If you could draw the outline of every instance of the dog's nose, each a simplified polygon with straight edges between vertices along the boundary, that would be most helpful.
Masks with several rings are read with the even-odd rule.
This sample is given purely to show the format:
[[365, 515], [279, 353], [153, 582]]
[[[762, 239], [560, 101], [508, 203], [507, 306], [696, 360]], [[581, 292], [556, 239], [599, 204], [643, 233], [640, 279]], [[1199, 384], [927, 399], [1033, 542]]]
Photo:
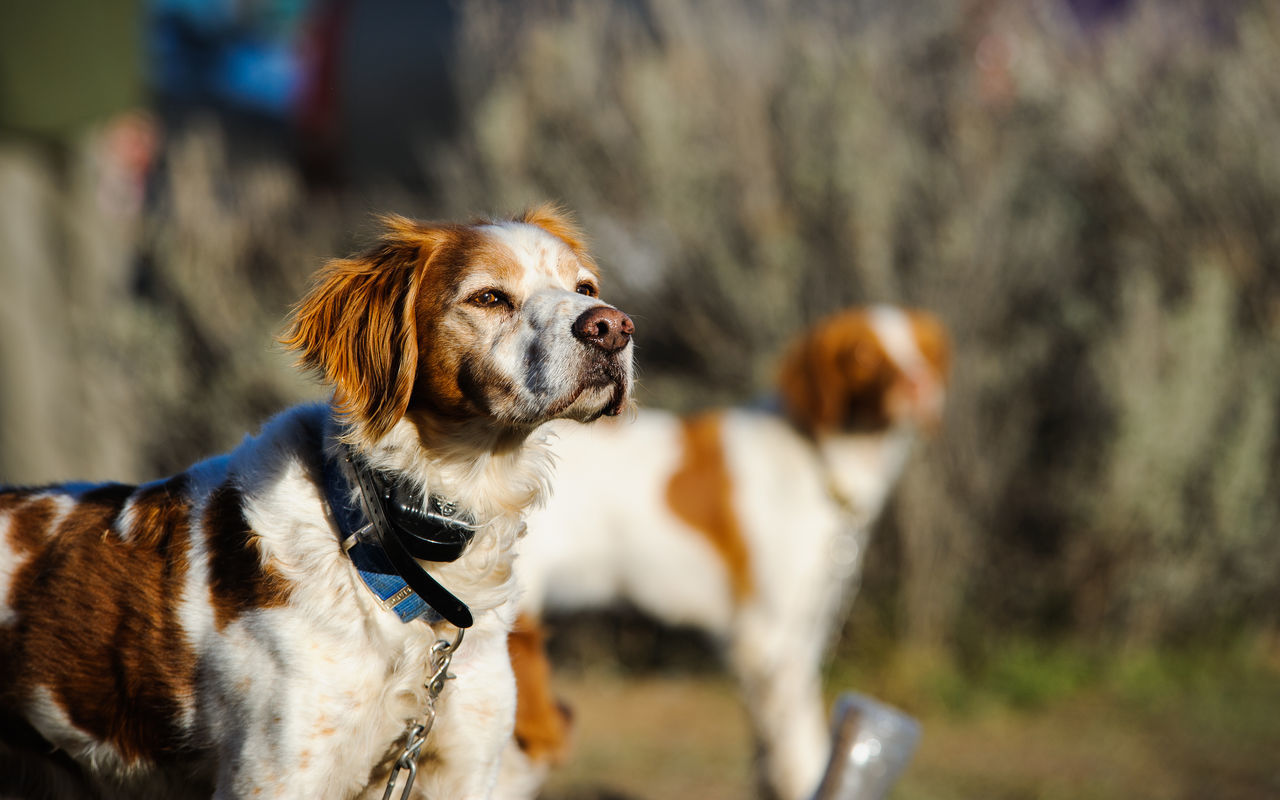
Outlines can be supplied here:
[[572, 327], [574, 335], [583, 342], [597, 347], [608, 353], [616, 352], [628, 344], [635, 327], [630, 317], [617, 309], [606, 306], [597, 306], [582, 313], [575, 321]]

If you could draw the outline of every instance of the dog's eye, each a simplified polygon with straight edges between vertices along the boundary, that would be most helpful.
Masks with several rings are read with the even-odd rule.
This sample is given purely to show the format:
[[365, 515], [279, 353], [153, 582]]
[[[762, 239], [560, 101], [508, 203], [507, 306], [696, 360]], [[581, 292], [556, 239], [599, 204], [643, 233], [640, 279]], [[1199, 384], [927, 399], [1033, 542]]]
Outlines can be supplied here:
[[487, 289], [474, 294], [468, 301], [474, 305], [484, 308], [489, 308], [501, 305], [510, 305], [509, 299], [505, 294], [500, 291], [492, 289]]
[[598, 289], [593, 284], [584, 281], [584, 282], [578, 284], [576, 288], [577, 293], [591, 297], [598, 297]]

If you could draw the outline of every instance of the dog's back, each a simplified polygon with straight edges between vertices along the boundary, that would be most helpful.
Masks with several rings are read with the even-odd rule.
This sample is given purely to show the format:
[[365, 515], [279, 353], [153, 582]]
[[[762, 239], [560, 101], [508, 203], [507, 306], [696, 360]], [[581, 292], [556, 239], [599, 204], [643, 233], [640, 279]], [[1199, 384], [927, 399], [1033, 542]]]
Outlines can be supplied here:
[[388, 674], [416, 629], [371, 613], [370, 603], [350, 587], [350, 575], [318, 491], [328, 406], [312, 405], [287, 410], [231, 452], [161, 481], [134, 486], [113, 483], [10, 489], [0, 492], [0, 713], [25, 724], [4, 727], [0, 757], [14, 762], [15, 797], [60, 796], [58, 786], [85, 784], [103, 798], [207, 797], [219, 791], [241, 792], [228, 775], [243, 774], [288, 796], [351, 796], [412, 708], [412, 691], [422, 683], [414, 669]]
[[[131, 797], [149, 791], [165, 795], [171, 782], [190, 790], [203, 782], [211, 792], [211, 779], [194, 768], [206, 753], [209, 722], [195, 712], [208, 665], [203, 652], [208, 640], [207, 620], [217, 632], [245, 613], [283, 603], [287, 584], [266, 564], [247, 519], [243, 488], [228, 474], [226, 457], [203, 463], [167, 479], [137, 486], [112, 483], [0, 489], [0, 713], [15, 722], [3, 727], [3, 758], [13, 762], [7, 772], [18, 796], [41, 796], [40, 783], [52, 781], [63, 788], [78, 781], [81, 773], [67, 753]], [[294, 422], [275, 426], [298, 429], [303, 413], [293, 413]]]

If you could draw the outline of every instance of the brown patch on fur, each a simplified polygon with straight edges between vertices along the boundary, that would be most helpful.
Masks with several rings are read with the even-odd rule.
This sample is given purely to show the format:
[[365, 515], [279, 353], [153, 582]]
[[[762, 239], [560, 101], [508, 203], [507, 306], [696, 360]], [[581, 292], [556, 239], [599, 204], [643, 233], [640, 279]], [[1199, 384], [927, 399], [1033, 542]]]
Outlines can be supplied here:
[[26, 503], [32, 493], [26, 489], [7, 489], [0, 492], [0, 513], [6, 512]]
[[568, 212], [553, 203], [546, 203], [530, 209], [514, 220], [516, 221], [536, 225], [564, 242], [570, 249], [588, 268], [595, 272], [595, 266], [588, 253], [585, 235]]
[[471, 347], [470, 332], [462, 330], [444, 331], [443, 322], [449, 304], [455, 300], [462, 277], [471, 268], [473, 256], [484, 243], [481, 236], [473, 227], [452, 227], [428, 260], [415, 313], [420, 345], [412, 407], [441, 418], [458, 420], [485, 414], [487, 410], [479, 393], [471, 390], [466, 383], [467, 365], [463, 356]]
[[[188, 565], [190, 511], [184, 475], [164, 483], [142, 489], [112, 484], [84, 492], [62, 520], [57, 530], [16, 573], [8, 602], [19, 618], [0, 657], [0, 711], [20, 714], [33, 689], [44, 687], [77, 727], [115, 748], [126, 761], [166, 762], [178, 758], [189, 746], [180, 720], [184, 703], [194, 692], [195, 657], [175, 613]], [[130, 499], [131, 516], [121, 516]], [[126, 518], [131, 520], [129, 530], [120, 530]]]
[[498, 241], [482, 236], [476, 236], [474, 243], [465, 254], [456, 271], [460, 275], [461, 271], [476, 268], [492, 276], [492, 286], [501, 290], [517, 284], [521, 279], [523, 267], [511, 249]]
[[749, 598], [754, 591], [751, 560], [741, 527], [732, 506], [732, 484], [723, 448], [721, 415], [716, 412], [683, 419], [683, 454], [680, 466], [670, 479], [667, 488], [667, 502], [677, 516], [706, 537], [727, 567], [734, 598], [739, 601]]
[[786, 416], [802, 431], [813, 434], [851, 429], [862, 430], [879, 430], [889, 425], [888, 393], [900, 373], [886, 353], [865, 312], [857, 310], [842, 312], [827, 318], [812, 328], [793, 344], [784, 357], [779, 374], [779, 388]]
[[564, 706], [556, 699], [552, 690], [550, 664], [545, 651], [543, 630], [536, 620], [526, 614], [520, 614], [508, 638], [508, 650], [516, 680], [517, 692], [517, 705], [514, 735], [518, 745], [532, 761], [553, 764], [561, 764], [567, 754], [570, 724], [570, 716]]
[[264, 564], [256, 533], [252, 530], [244, 514], [242, 493], [232, 485], [224, 484], [212, 493], [204, 513], [203, 525], [209, 554], [209, 585], [216, 628], [220, 631], [244, 612], [283, 605], [288, 599], [288, 583], [271, 565]]
[[[579, 275], [578, 266], [584, 267], [591, 275], [597, 284], [599, 280], [599, 269], [588, 251], [585, 235], [577, 225], [570, 213], [554, 204], [547, 203], [528, 210], [515, 220], [540, 227], [566, 244], [573, 255], [574, 259], [561, 259], [556, 266], [562, 277], [569, 281], [576, 281]], [[594, 286], [597, 292], [600, 287]]]
[[9, 511], [8, 526], [8, 541], [17, 556], [35, 552], [45, 545], [50, 534], [50, 525], [56, 513], [55, 500], [51, 497], [33, 497], [33, 492], [23, 491], [14, 491], [0, 494], [0, 511]]

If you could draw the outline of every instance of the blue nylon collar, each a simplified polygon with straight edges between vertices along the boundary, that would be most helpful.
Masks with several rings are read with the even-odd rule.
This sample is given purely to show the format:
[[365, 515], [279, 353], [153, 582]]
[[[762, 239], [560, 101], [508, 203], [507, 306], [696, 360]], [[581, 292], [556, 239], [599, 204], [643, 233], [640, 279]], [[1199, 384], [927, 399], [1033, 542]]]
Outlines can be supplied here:
[[[419, 555], [430, 560], [448, 561], [458, 557], [470, 536], [471, 528], [459, 519], [442, 519], [445, 524], [427, 530], [450, 528], [448, 552], [440, 549], [439, 537], [421, 537], [422, 519], [419, 514], [415, 525], [419, 530], [401, 529], [389, 519], [381, 498], [368, 496], [376, 490], [368, 470], [362, 476], [345, 446], [335, 441], [329, 441], [323, 465], [324, 493], [339, 529], [341, 544], [363, 582], [384, 607], [392, 611], [406, 624], [421, 618], [430, 625], [446, 619], [461, 628], [470, 626], [472, 619], [469, 609], [421, 568], [405, 548], [404, 536], [414, 541], [414, 548], [429, 546], [433, 550]], [[420, 590], [444, 605], [439, 608], [433, 606], [421, 595]], [[434, 496], [428, 499], [433, 509], [446, 505]], [[398, 556], [402, 569], [397, 569], [393, 555]], [[395, 547], [399, 552], [389, 554], [386, 547]], [[459, 528], [466, 529], [459, 545]], [[405, 570], [414, 573], [406, 579]]]
[[326, 454], [324, 461], [324, 492], [338, 526], [342, 547], [354, 565], [362, 581], [384, 607], [392, 611], [406, 624], [421, 618], [430, 625], [443, 621], [443, 616], [418, 596], [395, 570], [382, 548], [371, 534], [371, 523], [360, 506], [358, 496], [359, 490], [353, 482], [348, 480], [340, 459]]

